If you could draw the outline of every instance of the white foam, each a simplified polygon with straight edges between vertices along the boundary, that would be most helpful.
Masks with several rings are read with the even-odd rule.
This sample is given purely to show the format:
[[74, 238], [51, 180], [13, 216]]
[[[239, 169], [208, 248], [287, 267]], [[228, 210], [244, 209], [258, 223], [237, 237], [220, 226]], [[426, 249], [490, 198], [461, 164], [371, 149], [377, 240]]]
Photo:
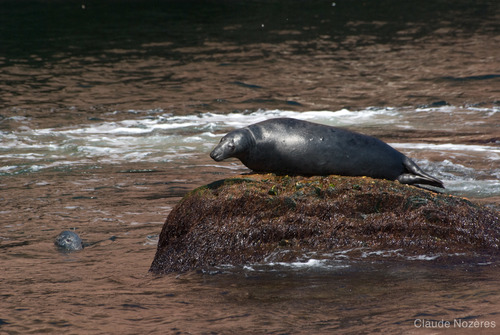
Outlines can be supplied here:
[[11, 165], [9, 166], [4, 166], [0, 167], [0, 173], [8, 173], [14, 170], [19, 168], [19, 166], [15, 165]]
[[307, 260], [302, 262], [296, 261], [298, 262], [283, 262], [269, 263], [270, 266], [274, 266], [277, 265], [294, 268], [308, 268], [321, 267], [325, 267], [327, 262], [327, 260], [321, 259], [323, 260], [315, 259], [309, 259]]
[[409, 260], [429, 261], [435, 260], [436, 259], [442, 256], [440, 255], [418, 255], [414, 256], [407, 256], [406, 258]]
[[342, 261], [332, 258], [319, 259], [311, 258], [307, 258], [301, 261], [283, 262], [264, 261], [264, 263], [255, 264], [249, 265], [244, 266], [243, 269], [247, 271], [258, 272], [279, 271], [283, 269], [288, 270], [296, 271], [321, 270], [331, 270], [342, 269], [350, 267], [351, 265]]
[[500, 196], [500, 180], [468, 180], [470, 181], [464, 180], [459, 179], [457, 180], [450, 180], [446, 182], [447, 189], [455, 194], [459, 195], [477, 197]]
[[[127, 160], [144, 160], [155, 161], [170, 160], [171, 156], [165, 157], [163, 153], [176, 154], [206, 152], [211, 149], [221, 133], [256, 122], [278, 117], [291, 117], [334, 125], [354, 123], [362, 119], [366, 121], [375, 122], [376, 116], [389, 117], [395, 113], [393, 108], [369, 109], [354, 112], [344, 109], [337, 111], [319, 111], [299, 112], [276, 110], [260, 110], [250, 113], [234, 113], [226, 114], [208, 113], [197, 115], [175, 116], [168, 114], [159, 114], [138, 119], [108, 122], [61, 128], [31, 129], [2, 134], [2, 147], [5, 151], [0, 154], [0, 158], [8, 159], [39, 160], [58, 160], [70, 155], [75, 162], [80, 158], [100, 158], [104, 161], [118, 163]], [[139, 111], [133, 115], [140, 115]]]
[[[500, 154], [500, 147], [494, 146], [479, 145], [457, 144], [449, 143], [443, 144], [421, 143], [389, 143], [392, 147], [399, 149], [412, 149], [421, 150], [444, 151], [452, 151], [475, 152], [486, 152], [490, 154]], [[497, 159], [498, 156], [492, 155], [492, 159]]]
[[400, 256], [400, 251], [401, 253], [402, 249], [396, 249], [394, 250], [387, 250], [367, 251], [363, 251], [361, 255], [362, 258], [365, 258], [373, 256], [390, 257]]

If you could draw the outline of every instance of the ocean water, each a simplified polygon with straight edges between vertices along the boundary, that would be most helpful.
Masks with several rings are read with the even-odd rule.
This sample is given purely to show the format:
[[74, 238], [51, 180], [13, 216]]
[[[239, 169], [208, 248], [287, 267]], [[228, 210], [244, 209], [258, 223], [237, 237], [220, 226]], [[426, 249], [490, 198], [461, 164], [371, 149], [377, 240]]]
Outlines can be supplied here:
[[[126, 111], [130, 118], [112, 122], [95, 121], [91, 123], [52, 128], [32, 129], [28, 126], [21, 126], [13, 131], [2, 132], [2, 147], [0, 154], [3, 163], [0, 174], [7, 176], [51, 170], [90, 166], [97, 168], [110, 164], [119, 165], [128, 163], [177, 165], [189, 163], [190, 159], [203, 159], [203, 164], [232, 170], [238, 173], [249, 172], [246, 168], [235, 160], [228, 163], [215, 163], [208, 158], [209, 153], [225, 133], [250, 124], [278, 117], [290, 117], [340, 127], [344, 127], [366, 133], [374, 132], [395, 148], [414, 158], [418, 164], [443, 181], [451, 194], [476, 198], [500, 197], [500, 153], [499, 140], [495, 136], [500, 118], [500, 107], [481, 108], [444, 106], [435, 108], [422, 108], [370, 107], [362, 110], [314, 111], [259, 110], [251, 112], [226, 114], [206, 112], [195, 115], [173, 115], [162, 110]], [[481, 129], [481, 137], [490, 132], [491, 140], [485, 142], [472, 136], [463, 142], [453, 135], [454, 130], [473, 134]], [[432, 125], [443, 119], [449, 119], [446, 135], [435, 131]], [[420, 132], [419, 136], [425, 136], [425, 140], [404, 135], [408, 132]], [[391, 137], [397, 132], [402, 132], [397, 138]]]
[[[0, 333], [163, 334], [496, 334], [500, 325], [500, 273], [497, 261], [467, 260], [449, 262], [444, 255], [423, 254], [408, 259], [397, 251], [344, 250], [323, 254], [306, 254], [290, 263], [264, 262], [160, 276], [148, 273], [163, 223], [171, 210], [187, 192], [202, 185], [249, 171], [237, 160], [214, 162], [208, 155], [224, 134], [236, 128], [276, 117], [291, 117], [353, 130], [378, 137], [416, 161], [426, 171], [444, 181], [446, 192], [500, 210], [500, 74], [498, 70], [500, 47], [500, 7], [497, 1], [306, 1], [149, 1], [0, 0], [0, 312]], [[80, 234], [86, 247], [80, 252], [62, 253], [52, 244], [59, 232], [70, 229]]]

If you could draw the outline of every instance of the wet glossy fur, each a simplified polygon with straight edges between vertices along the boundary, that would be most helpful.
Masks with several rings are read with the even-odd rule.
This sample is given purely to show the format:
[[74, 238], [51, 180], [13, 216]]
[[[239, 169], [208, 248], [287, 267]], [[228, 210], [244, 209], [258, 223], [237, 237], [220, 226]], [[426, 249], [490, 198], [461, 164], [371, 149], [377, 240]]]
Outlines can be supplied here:
[[344, 129], [288, 118], [277, 118], [254, 124], [228, 133], [213, 150], [210, 155], [214, 160], [219, 161], [232, 157], [238, 158], [245, 166], [257, 172], [270, 172], [282, 174], [313, 175], [327, 175], [366, 176], [398, 181], [405, 184], [425, 184], [444, 188], [443, 183], [439, 180], [427, 174], [418, 167], [412, 160], [379, 139]]

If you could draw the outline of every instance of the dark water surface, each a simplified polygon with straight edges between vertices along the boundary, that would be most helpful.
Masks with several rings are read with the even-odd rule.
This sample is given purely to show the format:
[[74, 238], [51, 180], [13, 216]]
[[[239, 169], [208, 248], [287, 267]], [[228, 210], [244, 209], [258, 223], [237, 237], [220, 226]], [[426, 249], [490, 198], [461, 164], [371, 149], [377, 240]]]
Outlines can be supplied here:
[[[215, 163], [207, 155], [225, 131], [281, 115], [355, 129], [381, 138], [417, 161], [423, 168], [444, 181], [448, 192], [500, 209], [500, 5], [498, 1], [167, 1], [0, 1], [0, 333], [140, 334], [471, 334], [496, 334], [500, 326], [500, 274], [498, 262], [436, 259], [428, 254], [416, 259], [403, 259], [393, 249], [377, 256], [361, 249], [362, 258], [338, 252], [326, 263], [310, 255], [290, 264], [251, 264], [243, 268], [228, 267], [204, 272], [155, 277], [148, 273], [163, 222], [170, 211], [185, 193], [200, 185], [248, 171], [236, 161]], [[54, 237], [67, 228], [76, 230], [88, 246], [78, 253], [60, 253], [53, 245]]]

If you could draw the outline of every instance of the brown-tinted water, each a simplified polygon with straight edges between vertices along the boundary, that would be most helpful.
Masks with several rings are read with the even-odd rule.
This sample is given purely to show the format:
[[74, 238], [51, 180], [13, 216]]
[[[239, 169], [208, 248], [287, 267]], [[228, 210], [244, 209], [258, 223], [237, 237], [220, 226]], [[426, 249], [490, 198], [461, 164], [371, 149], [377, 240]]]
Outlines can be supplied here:
[[[422, 1], [415, 3], [396, 1], [144, 1], [76, 2], [42, 1], [0, 1], [0, 288], [0, 334], [40, 333], [105, 334], [113, 333], [248, 334], [374, 333], [405, 334], [496, 333], [500, 324], [500, 273], [497, 263], [483, 263], [479, 260], [449, 263], [424, 257], [420, 261], [392, 257], [393, 253], [357, 259], [337, 253], [328, 264], [309, 256], [290, 264], [251, 264], [243, 268], [227, 267], [204, 272], [155, 277], [147, 272], [156, 251], [156, 241], [167, 214], [185, 193], [198, 186], [247, 170], [236, 161], [215, 163], [207, 155], [223, 133], [231, 129], [276, 116], [288, 116], [347, 127], [380, 137], [418, 162], [426, 170], [443, 180], [449, 193], [500, 208], [500, 113], [499, 100], [500, 8], [496, 1]], [[81, 252], [62, 253], [52, 244], [58, 232], [73, 228], [87, 244]]]

